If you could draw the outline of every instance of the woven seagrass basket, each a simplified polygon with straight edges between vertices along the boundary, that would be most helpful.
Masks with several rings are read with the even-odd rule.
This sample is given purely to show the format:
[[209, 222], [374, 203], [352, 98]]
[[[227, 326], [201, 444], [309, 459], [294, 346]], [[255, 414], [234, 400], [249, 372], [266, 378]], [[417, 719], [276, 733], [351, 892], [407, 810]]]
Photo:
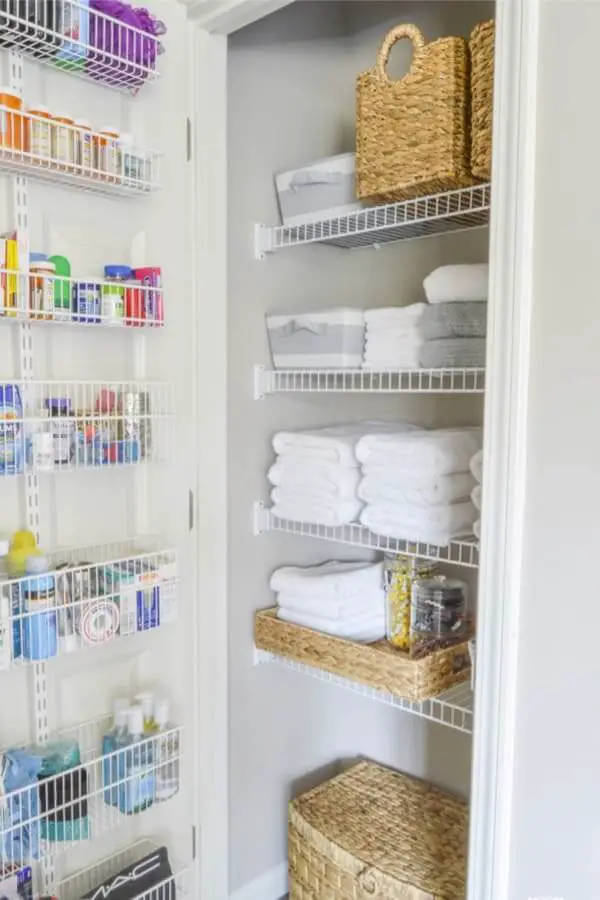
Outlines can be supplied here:
[[[415, 25], [399, 25], [387, 34], [378, 53], [376, 65], [357, 78], [356, 190], [359, 200], [372, 203], [393, 202], [469, 186], [474, 183], [470, 169], [469, 63], [467, 42], [463, 38], [447, 37], [426, 44], [420, 30]], [[413, 42], [414, 54], [409, 72], [401, 80], [390, 80], [385, 69], [391, 48], [403, 37]]]
[[363, 761], [293, 801], [289, 808], [288, 851], [291, 900], [450, 900], [465, 900], [465, 889], [468, 829], [468, 806], [466, 802], [427, 783], [390, 770], [369, 761]]
[[478, 24], [472, 31], [469, 44], [471, 59], [471, 100], [472, 106], [471, 167], [472, 173], [475, 177], [486, 180], [491, 180], [493, 99], [494, 52], [495, 30], [494, 20]]

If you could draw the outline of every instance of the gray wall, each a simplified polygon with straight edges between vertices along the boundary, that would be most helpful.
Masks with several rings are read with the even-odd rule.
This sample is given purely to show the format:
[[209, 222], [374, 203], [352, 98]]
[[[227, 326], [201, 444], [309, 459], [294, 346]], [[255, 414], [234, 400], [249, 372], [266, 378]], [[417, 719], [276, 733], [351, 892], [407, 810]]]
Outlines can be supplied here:
[[600, 616], [595, 564], [598, 557], [600, 494], [600, 430], [598, 425], [600, 386], [600, 306], [597, 289], [597, 265], [600, 236], [600, 189], [596, 176], [600, 130], [595, 110], [600, 74], [597, 37], [600, 32], [599, 2], [543, 0], [541, 15], [535, 237], [535, 283], [531, 366], [524, 597], [520, 630], [516, 772], [510, 898], [563, 897], [567, 900], [596, 900], [600, 894], [600, 778], [600, 726], [597, 719], [600, 678], [598, 631]]

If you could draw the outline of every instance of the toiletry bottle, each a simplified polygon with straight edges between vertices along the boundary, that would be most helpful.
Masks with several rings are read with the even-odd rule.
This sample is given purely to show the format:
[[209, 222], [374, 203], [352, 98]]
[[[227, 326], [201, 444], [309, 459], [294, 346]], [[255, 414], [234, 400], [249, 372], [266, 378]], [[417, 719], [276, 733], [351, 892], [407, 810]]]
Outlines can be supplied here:
[[155, 796], [157, 802], [168, 800], [179, 791], [179, 738], [177, 733], [169, 722], [169, 702], [165, 699], [156, 701], [154, 718], [156, 725], [156, 737], [154, 743], [157, 764], [155, 776]]
[[119, 755], [115, 751], [124, 743], [124, 739], [127, 733], [129, 702], [128, 698], [122, 697], [115, 699], [113, 706], [113, 723], [111, 728], [103, 737], [102, 743], [103, 765], [104, 801], [110, 805], [118, 805], [118, 789], [117, 785], [119, 781], [118, 771]]
[[22, 654], [24, 658], [37, 661], [52, 658], [58, 654], [58, 623], [57, 618], [54, 573], [48, 571], [49, 567], [47, 557], [36, 554], [29, 557], [26, 562], [26, 574], [36, 577], [25, 578], [21, 583], [25, 617], [22, 621]]
[[152, 742], [144, 736], [143, 711], [141, 706], [132, 706], [128, 714], [128, 734], [124, 750], [124, 780], [119, 789], [120, 802], [119, 807], [123, 813], [130, 814], [139, 813], [153, 804], [155, 796], [155, 772], [153, 767], [152, 748]]
[[143, 712], [144, 728], [144, 733], [147, 734], [155, 732], [154, 711], [155, 702], [153, 692], [146, 691], [136, 694], [134, 698], [135, 703], [141, 706]]

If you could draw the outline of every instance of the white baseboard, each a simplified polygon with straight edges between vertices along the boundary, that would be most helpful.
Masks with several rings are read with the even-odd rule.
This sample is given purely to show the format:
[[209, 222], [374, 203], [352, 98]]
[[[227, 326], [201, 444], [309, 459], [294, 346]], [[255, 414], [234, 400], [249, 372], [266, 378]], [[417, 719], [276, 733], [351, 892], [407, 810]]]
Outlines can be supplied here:
[[230, 896], [230, 900], [281, 900], [288, 893], [288, 871], [287, 862], [284, 862], [234, 891]]

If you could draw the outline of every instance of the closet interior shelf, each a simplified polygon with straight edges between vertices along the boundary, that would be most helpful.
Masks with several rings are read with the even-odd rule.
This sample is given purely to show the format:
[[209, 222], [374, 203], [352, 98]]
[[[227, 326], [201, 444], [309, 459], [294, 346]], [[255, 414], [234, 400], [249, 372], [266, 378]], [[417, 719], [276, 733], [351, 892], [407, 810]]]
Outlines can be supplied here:
[[254, 396], [258, 401], [268, 394], [296, 392], [301, 393], [421, 393], [437, 395], [448, 394], [482, 394], [485, 390], [485, 368], [427, 369], [374, 371], [359, 369], [268, 369], [257, 364], [254, 371]]
[[267, 226], [259, 224], [255, 225], [255, 257], [262, 260], [265, 255], [285, 248], [315, 243], [324, 243], [343, 248], [352, 248], [364, 246], [376, 247], [381, 244], [425, 237], [487, 226], [489, 221], [491, 187], [489, 183], [476, 186], [369, 208], [336, 216], [323, 215], [319, 220], [297, 225]]
[[390, 553], [407, 555], [416, 558], [444, 562], [471, 568], [477, 568], [479, 563], [479, 550], [477, 540], [473, 537], [453, 541], [446, 546], [441, 546], [392, 538], [375, 534], [360, 524], [355, 523], [339, 526], [329, 526], [303, 523], [280, 519], [275, 516], [270, 508], [259, 501], [254, 504], [254, 534], [258, 535], [270, 531], [323, 540]]
[[380, 702], [395, 708], [444, 725], [467, 734], [472, 734], [473, 726], [473, 696], [469, 682], [462, 683], [450, 689], [439, 697], [420, 701], [409, 701], [386, 691], [377, 689], [341, 676], [262, 650], [254, 648], [254, 665], [271, 664], [301, 673]]

